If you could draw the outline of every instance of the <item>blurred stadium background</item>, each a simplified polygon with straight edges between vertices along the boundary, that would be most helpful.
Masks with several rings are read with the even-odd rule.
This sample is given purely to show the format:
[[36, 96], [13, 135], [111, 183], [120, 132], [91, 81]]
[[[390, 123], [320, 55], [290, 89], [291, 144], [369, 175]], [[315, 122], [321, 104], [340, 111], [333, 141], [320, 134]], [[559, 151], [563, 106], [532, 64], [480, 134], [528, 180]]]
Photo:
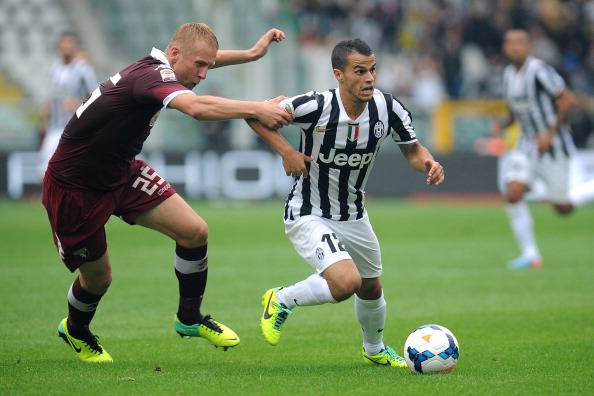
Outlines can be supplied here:
[[[531, 205], [545, 262], [543, 270], [512, 272], [504, 266], [517, 250], [502, 206], [484, 201], [497, 200], [497, 157], [518, 135], [517, 127], [508, 130], [504, 142], [489, 140], [490, 120], [501, 114], [502, 32], [511, 27], [523, 27], [532, 34], [534, 54], [553, 64], [580, 98], [583, 107], [572, 114], [573, 133], [581, 152], [571, 171], [574, 184], [594, 176], [594, 0], [88, 0], [0, 0], [0, 280], [0, 394], [183, 394], [358, 395], [369, 394], [514, 395], [594, 395], [594, 325], [594, 269], [591, 251], [594, 209], [592, 205], [563, 221], [545, 205]], [[395, 145], [385, 142], [367, 187], [370, 197], [411, 197], [417, 201], [370, 199], [370, 215], [381, 242], [389, 320], [385, 338], [399, 351], [410, 330], [424, 323], [440, 323], [452, 329], [460, 340], [462, 353], [459, 369], [447, 376], [413, 376], [406, 372], [361, 367], [358, 325], [353, 319], [351, 302], [305, 310], [291, 318], [282, 346], [269, 348], [258, 333], [259, 297], [265, 288], [304, 278], [310, 271], [282, 233], [281, 204], [290, 184], [278, 160], [241, 121], [212, 123], [195, 121], [172, 110], [163, 111], [142, 153], [154, 167], [186, 197], [211, 200], [190, 202], [209, 223], [209, 281], [204, 308], [226, 320], [243, 337], [240, 349], [220, 354], [205, 343], [180, 343], [170, 326], [177, 294], [171, 263], [172, 242], [157, 233], [113, 219], [107, 226], [110, 254], [114, 262], [114, 282], [93, 327], [116, 360], [114, 366], [82, 366], [55, 336], [55, 326], [66, 308], [64, 295], [73, 278], [60, 263], [39, 197], [37, 162], [41, 126], [40, 107], [48, 93], [47, 73], [56, 55], [55, 43], [62, 31], [75, 31], [100, 81], [149, 52], [152, 46], [164, 49], [176, 26], [187, 21], [205, 21], [216, 31], [222, 48], [249, 48], [270, 26], [284, 29], [288, 38], [258, 62], [211, 71], [196, 92], [242, 99], [261, 99], [335, 87], [328, 57], [335, 42], [346, 37], [362, 37], [375, 48], [379, 62], [379, 87], [398, 96], [411, 110], [418, 135], [446, 167], [448, 181], [437, 189], [424, 186], [424, 178], [410, 169]], [[299, 131], [287, 127], [286, 136], [296, 144]]]
[[[510, 27], [523, 27], [532, 34], [534, 54], [555, 66], [580, 97], [584, 106], [572, 115], [574, 138], [582, 153], [571, 177], [577, 182], [594, 177], [593, 141], [594, 117], [594, 1], [434, 0], [257, 0], [187, 0], [171, 1], [149, 0], [0, 0], [0, 195], [18, 198], [39, 189], [35, 153], [40, 143], [40, 107], [48, 93], [47, 74], [55, 54], [55, 43], [60, 33], [70, 29], [79, 35], [83, 48], [101, 80], [149, 52], [152, 46], [164, 49], [173, 31], [181, 23], [196, 20], [208, 23], [218, 35], [222, 48], [247, 48], [271, 26], [286, 30], [288, 41], [274, 46], [265, 58], [251, 64], [211, 71], [196, 92], [242, 99], [264, 99], [282, 94], [290, 96], [314, 89], [322, 90], [335, 86], [328, 56], [334, 44], [345, 37], [360, 37], [369, 42], [379, 56], [379, 88], [396, 94], [411, 110], [417, 134], [448, 168], [448, 181], [438, 193], [464, 193], [492, 197], [496, 192], [497, 157], [505, 144], [509, 147], [519, 130], [511, 128], [504, 143], [489, 139], [489, 121], [504, 109], [500, 97], [502, 69], [506, 62], [501, 53], [502, 33]], [[166, 179], [191, 198], [237, 198], [258, 199], [284, 195], [289, 184], [275, 158], [242, 121], [201, 123], [173, 111], [164, 111], [142, 152]], [[367, 191], [372, 195], [393, 196], [429, 193], [419, 177], [407, 169], [395, 147], [384, 147]], [[296, 144], [299, 134], [287, 127], [286, 136]], [[386, 176], [399, 182], [382, 183]]]

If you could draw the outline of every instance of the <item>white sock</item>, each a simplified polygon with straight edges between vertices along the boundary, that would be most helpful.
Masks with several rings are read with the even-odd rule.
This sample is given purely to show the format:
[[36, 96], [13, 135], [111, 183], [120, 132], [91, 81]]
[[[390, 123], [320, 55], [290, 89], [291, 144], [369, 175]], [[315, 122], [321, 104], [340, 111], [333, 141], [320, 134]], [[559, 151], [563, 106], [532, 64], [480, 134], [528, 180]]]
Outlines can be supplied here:
[[377, 300], [364, 300], [355, 295], [355, 314], [361, 326], [363, 338], [363, 343], [366, 353], [373, 355], [378, 353], [385, 347], [383, 341], [383, 336], [386, 317], [386, 303], [382, 290], [382, 295]]
[[291, 286], [286, 287], [277, 292], [276, 296], [280, 303], [284, 304], [287, 308], [292, 309], [296, 306], [303, 306], [320, 305], [326, 303], [336, 303], [336, 302], [331, 293], [327, 281], [321, 276], [316, 273], [301, 281]]
[[529, 258], [540, 258], [540, 253], [535, 241], [533, 222], [527, 203], [524, 200], [513, 204], [508, 203], [506, 207], [509, 218], [510, 219], [511, 227], [517, 242], [522, 252], [522, 255]]

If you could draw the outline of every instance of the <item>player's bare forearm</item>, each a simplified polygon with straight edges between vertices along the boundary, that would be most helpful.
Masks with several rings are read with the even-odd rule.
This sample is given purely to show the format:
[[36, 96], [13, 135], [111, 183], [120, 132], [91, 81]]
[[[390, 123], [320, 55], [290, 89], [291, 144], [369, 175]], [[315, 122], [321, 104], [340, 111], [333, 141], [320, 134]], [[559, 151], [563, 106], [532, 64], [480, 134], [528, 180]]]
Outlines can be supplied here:
[[188, 93], [174, 97], [169, 104], [169, 106], [189, 115], [196, 119], [209, 121], [246, 118], [256, 118], [266, 126], [272, 129], [276, 129], [288, 124], [292, 120], [292, 116], [279, 108], [278, 104], [269, 102], [242, 101], [213, 96], [199, 96]]
[[442, 184], [445, 178], [445, 173], [441, 164], [435, 160], [431, 153], [424, 146], [418, 142], [401, 145], [400, 146], [401, 151], [411, 166], [411, 167], [420, 172], [427, 172], [426, 184], [430, 185], [437, 185]]
[[216, 68], [225, 66], [245, 63], [250, 62], [256, 59], [253, 53], [249, 50], [219, 50], [217, 53], [215, 64], [212, 68]]
[[256, 113], [254, 109], [254, 102], [249, 102], [236, 100], [213, 96], [204, 95], [199, 96], [190, 94], [186, 94], [175, 97], [170, 103], [169, 106], [185, 113], [199, 120], [211, 121], [255, 117]]
[[541, 152], [547, 152], [550, 148], [551, 143], [561, 127], [562, 124], [566, 122], [572, 110], [578, 106], [578, 101], [576, 95], [566, 88], [556, 99], [556, 121], [546, 130], [538, 134], [536, 138], [538, 150]]
[[556, 120], [555, 124], [550, 128], [549, 132], [553, 134], [557, 132], [560, 126], [565, 122], [566, 122], [572, 110], [574, 110], [578, 105], [578, 100], [576, 96], [571, 90], [565, 89], [556, 99], [555, 101], [557, 109]]
[[272, 42], [279, 42], [285, 39], [285, 35], [283, 31], [273, 28], [268, 31], [263, 35], [259, 39], [252, 48], [244, 50], [218, 50], [216, 58], [214, 68], [245, 63], [257, 60], [264, 56], [266, 54], [269, 47]]
[[256, 119], [246, 119], [247, 124], [249, 125], [251, 129], [255, 131], [272, 149], [280, 155], [283, 156], [288, 152], [295, 149], [291, 145], [278, 130], [274, 130], [267, 128], [263, 125]]
[[411, 167], [420, 172], [425, 172], [425, 166], [424, 164], [426, 160], [435, 160], [431, 154], [423, 145], [418, 142], [409, 144], [404, 144], [398, 145], [401, 151], [409, 163]]
[[296, 150], [293, 147], [278, 130], [274, 130], [267, 128], [258, 121], [253, 119], [246, 119], [246, 121], [251, 128], [276, 152], [283, 158], [283, 165], [286, 175], [297, 177], [300, 175], [307, 177], [308, 173], [306, 163], [313, 159]]

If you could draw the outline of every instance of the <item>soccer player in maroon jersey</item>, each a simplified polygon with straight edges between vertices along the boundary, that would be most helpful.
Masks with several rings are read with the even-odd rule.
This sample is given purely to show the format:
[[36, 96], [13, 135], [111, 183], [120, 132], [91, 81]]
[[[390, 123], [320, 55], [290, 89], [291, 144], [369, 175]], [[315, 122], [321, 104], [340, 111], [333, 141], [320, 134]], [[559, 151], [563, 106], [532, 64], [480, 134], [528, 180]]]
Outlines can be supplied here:
[[207, 315], [201, 315], [200, 308], [207, 278], [207, 224], [148, 163], [136, 159], [161, 109], [168, 106], [201, 120], [221, 120], [237, 118], [254, 118], [273, 129], [286, 125], [292, 119], [275, 101], [265, 102], [240, 101], [211, 96], [197, 96], [191, 90], [205, 78], [210, 68], [253, 61], [265, 55], [270, 44], [284, 40], [284, 33], [276, 29], [268, 30], [250, 50], [219, 50], [217, 38], [206, 24], [190, 23], [179, 26], [164, 53], [154, 47], [149, 55], [130, 65], [103, 82], [78, 109], [65, 128], [55, 153], [50, 161], [43, 183], [43, 203], [47, 211], [55, 244], [68, 270], [79, 273], [68, 292], [69, 315], [59, 323], [58, 334], [76, 353], [81, 360], [89, 362], [111, 362], [112, 358], [98, 342], [89, 326], [100, 300], [111, 284], [111, 267], [107, 249], [104, 225], [112, 214], [131, 224], [137, 224], [163, 233], [175, 241], [175, 270], [179, 283], [180, 298], [178, 311], [174, 321], [175, 330], [183, 337], [203, 337], [216, 346], [226, 349], [239, 344], [239, 338], [231, 329]]

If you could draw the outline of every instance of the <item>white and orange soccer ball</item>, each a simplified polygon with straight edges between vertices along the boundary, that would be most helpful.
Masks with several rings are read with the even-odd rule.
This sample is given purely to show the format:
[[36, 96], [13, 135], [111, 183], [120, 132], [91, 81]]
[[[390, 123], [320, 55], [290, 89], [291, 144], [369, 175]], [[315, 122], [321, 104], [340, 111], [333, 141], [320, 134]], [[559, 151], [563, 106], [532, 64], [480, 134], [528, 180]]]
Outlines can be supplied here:
[[411, 371], [418, 373], [443, 373], [452, 371], [456, 366], [458, 362], [460, 351], [458, 341], [452, 332], [448, 329], [442, 326], [434, 324], [428, 324], [420, 327], [413, 331], [406, 340], [404, 347], [404, 356], [407, 364]]

